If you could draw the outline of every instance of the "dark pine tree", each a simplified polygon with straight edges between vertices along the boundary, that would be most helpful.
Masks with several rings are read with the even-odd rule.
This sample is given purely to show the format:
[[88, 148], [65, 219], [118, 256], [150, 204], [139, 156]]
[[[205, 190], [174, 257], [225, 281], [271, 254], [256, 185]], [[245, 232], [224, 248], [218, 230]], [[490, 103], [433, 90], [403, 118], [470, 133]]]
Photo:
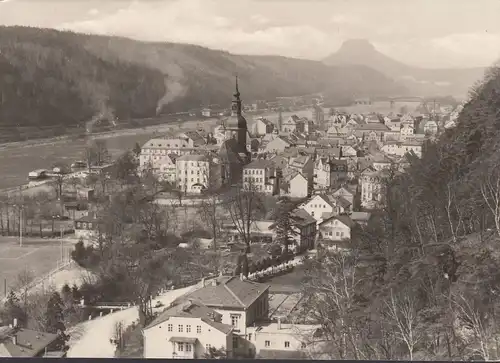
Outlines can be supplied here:
[[298, 217], [293, 214], [294, 205], [288, 197], [284, 197], [279, 200], [278, 207], [276, 214], [276, 222], [273, 228], [276, 233], [276, 239], [277, 243], [283, 247], [282, 255], [288, 256], [290, 252], [289, 250], [289, 246], [294, 243], [294, 238], [298, 233], [293, 227], [294, 223], [298, 221]]
[[59, 293], [55, 291], [50, 298], [47, 304], [47, 309], [45, 315], [45, 330], [50, 333], [58, 335], [58, 339], [54, 344], [56, 349], [61, 350], [67, 350], [68, 348], [66, 343], [69, 339], [69, 336], [65, 334], [64, 313], [63, 315], [64, 308], [64, 304]]
[[18, 298], [16, 294], [11, 290], [4, 304], [4, 307], [2, 311], [0, 316], [3, 321], [11, 323], [16, 319], [20, 327], [26, 326], [27, 318], [27, 314], [21, 306]]

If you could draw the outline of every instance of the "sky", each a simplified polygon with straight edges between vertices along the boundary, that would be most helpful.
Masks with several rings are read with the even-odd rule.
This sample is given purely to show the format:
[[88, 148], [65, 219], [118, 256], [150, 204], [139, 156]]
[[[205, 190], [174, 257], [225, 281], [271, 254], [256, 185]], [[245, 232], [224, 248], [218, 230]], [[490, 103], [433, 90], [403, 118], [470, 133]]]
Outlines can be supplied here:
[[398, 60], [417, 66], [435, 68], [488, 66], [500, 58], [500, 0], [244, 0], [0, 0], [0, 24], [44, 27], [88, 33], [124, 36], [140, 40], [190, 43], [242, 54], [278, 55], [310, 59], [322, 59], [339, 48], [343, 41], [350, 39], [366, 39], [372, 42], [378, 50]]

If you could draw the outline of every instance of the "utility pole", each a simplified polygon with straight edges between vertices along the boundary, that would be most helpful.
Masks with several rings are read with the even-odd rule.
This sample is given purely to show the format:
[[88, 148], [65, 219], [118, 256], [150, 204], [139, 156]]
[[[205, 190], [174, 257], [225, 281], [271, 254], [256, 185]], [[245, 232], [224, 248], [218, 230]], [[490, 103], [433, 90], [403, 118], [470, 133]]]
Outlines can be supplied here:
[[22, 194], [22, 186], [19, 187], [20, 199], [20, 208], [19, 225], [19, 229], [20, 237], [19, 241], [20, 247], [22, 247], [23, 237], [23, 210], [24, 208]]

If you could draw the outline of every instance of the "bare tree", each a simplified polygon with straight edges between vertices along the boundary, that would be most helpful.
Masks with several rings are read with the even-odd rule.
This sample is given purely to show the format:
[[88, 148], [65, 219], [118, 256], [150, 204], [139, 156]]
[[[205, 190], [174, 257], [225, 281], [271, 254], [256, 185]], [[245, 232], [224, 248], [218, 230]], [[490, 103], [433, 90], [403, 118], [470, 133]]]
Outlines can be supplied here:
[[412, 361], [415, 348], [422, 338], [423, 336], [423, 329], [419, 323], [415, 300], [407, 293], [400, 293], [399, 296], [395, 296], [392, 289], [391, 289], [389, 301], [386, 301], [386, 314], [394, 328], [395, 329], [396, 337], [405, 344], [408, 350], [409, 360]]
[[235, 227], [240, 238], [245, 244], [246, 248], [245, 252], [246, 254], [250, 252], [251, 235], [251, 225], [257, 220], [259, 215], [263, 208], [259, 193], [251, 186], [247, 188], [238, 185], [233, 187], [224, 203], [226, 209], [229, 215], [231, 221]]
[[20, 272], [19, 273], [16, 278], [16, 289], [18, 289], [21, 293], [24, 306], [25, 310], [28, 304], [28, 294], [31, 287], [31, 283], [35, 280], [35, 276], [34, 272], [26, 267], [25, 269]]
[[369, 358], [362, 348], [368, 346], [367, 340], [363, 339], [362, 330], [367, 328], [361, 314], [356, 314], [356, 310], [359, 306], [357, 302], [357, 291], [360, 287], [361, 281], [357, 271], [357, 260], [355, 256], [342, 253], [335, 253], [324, 251], [316, 259], [311, 261], [303, 286], [303, 293], [307, 298], [304, 308], [304, 317], [313, 321], [321, 321], [324, 338], [328, 343], [328, 347], [335, 347], [336, 351], [325, 352], [335, 358], [346, 359], [353, 358], [357, 360]]
[[90, 172], [92, 166], [99, 166], [104, 164], [109, 161], [110, 157], [110, 153], [109, 152], [105, 141], [99, 139], [93, 141], [89, 144], [86, 147], [83, 154], [83, 158], [87, 164], [88, 170]]
[[498, 236], [500, 236], [500, 175], [496, 167], [495, 169], [486, 171], [482, 181], [480, 183], [480, 191], [485, 203], [492, 214]]
[[493, 337], [492, 331], [488, 322], [484, 317], [472, 303], [461, 294], [454, 294], [451, 301], [453, 310], [455, 310], [459, 320], [465, 323], [466, 329], [472, 332], [473, 340], [471, 349], [473, 354], [477, 354], [485, 361], [491, 360], [491, 354], [489, 345], [491, 344]]

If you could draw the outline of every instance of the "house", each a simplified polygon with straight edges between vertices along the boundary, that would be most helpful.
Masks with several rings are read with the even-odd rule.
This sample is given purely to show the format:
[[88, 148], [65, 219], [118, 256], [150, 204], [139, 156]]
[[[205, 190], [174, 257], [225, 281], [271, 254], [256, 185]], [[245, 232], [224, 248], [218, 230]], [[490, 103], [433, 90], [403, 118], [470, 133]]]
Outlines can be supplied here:
[[170, 154], [182, 155], [190, 153], [194, 149], [193, 140], [186, 138], [157, 138], [155, 139], [151, 139], [142, 146], [139, 158], [139, 163], [140, 171], [151, 167], [154, 169], [159, 168], [160, 164], [168, 163], [168, 159]]
[[280, 153], [294, 144], [289, 138], [282, 136], [278, 136], [272, 140], [267, 143], [264, 149], [265, 152], [273, 152]]
[[331, 184], [332, 186], [342, 182], [346, 181], [348, 176], [348, 164], [347, 160], [332, 159], [330, 160], [331, 164]]
[[311, 216], [319, 223], [325, 218], [330, 216], [339, 214], [344, 213], [350, 210], [352, 204], [348, 200], [341, 196], [339, 197], [335, 197], [331, 195], [323, 194], [318, 194], [313, 196], [307, 201], [301, 204], [299, 208], [304, 210]]
[[243, 187], [247, 190], [252, 190], [266, 194], [273, 195], [277, 193], [278, 177], [277, 179], [276, 167], [272, 161], [263, 159], [257, 159], [243, 167]]
[[175, 154], [169, 154], [165, 159], [164, 157], [164, 162], [157, 164], [160, 167], [155, 171], [160, 180], [168, 182], [172, 184], [176, 184], [176, 161], [179, 155]]
[[143, 358], [184, 359], [203, 359], [209, 352], [211, 347], [224, 350], [229, 358], [233, 356], [233, 326], [222, 323], [222, 314], [207, 306], [197, 299], [188, 299], [184, 301], [178, 301], [172, 306], [163, 311], [156, 319], [143, 329], [144, 345]]
[[323, 220], [318, 226], [320, 238], [326, 240], [338, 242], [339, 241], [350, 240], [351, 236], [351, 229], [355, 224], [350, 217], [346, 214], [339, 215], [333, 215]]
[[357, 211], [355, 212], [351, 212], [349, 215], [352, 221], [362, 226], [366, 226], [368, 223], [371, 217], [371, 213], [365, 212], [361, 212]]
[[302, 154], [297, 156], [290, 159], [288, 166], [291, 171], [298, 172], [304, 175], [308, 180], [308, 181], [312, 186], [314, 171], [314, 161], [312, 155], [306, 155]]
[[332, 164], [329, 158], [325, 157], [318, 157], [314, 164], [313, 181], [314, 189], [327, 189], [331, 187], [333, 182], [333, 177]]
[[346, 187], [340, 187], [334, 192], [332, 194], [333, 197], [339, 198], [341, 197], [348, 201], [351, 204], [349, 209], [352, 210], [354, 203], [355, 191], [350, 190]]
[[294, 176], [290, 178], [289, 183], [289, 191], [288, 193], [290, 197], [295, 198], [303, 198], [309, 196], [309, 183], [308, 179], [300, 172], [296, 172]]
[[221, 166], [217, 158], [213, 158], [206, 155], [194, 154], [190, 154], [176, 158], [176, 177], [178, 189], [186, 193], [198, 193], [204, 190], [209, 189], [216, 190], [222, 186]]
[[201, 288], [186, 294], [177, 300], [181, 301], [185, 301], [189, 299], [200, 302], [206, 306], [214, 310], [221, 315], [221, 323], [231, 326], [234, 334], [245, 336], [247, 333], [247, 327], [268, 316], [269, 303], [268, 303], [269, 285], [245, 280], [240, 276], [221, 276], [208, 281], [203, 281]]
[[410, 136], [414, 135], [415, 134], [413, 125], [409, 124], [404, 124], [406, 125], [402, 125], [400, 131], [400, 138], [403, 140]]
[[313, 249], [315, 246], [316, 232], [317, 234], [316, 220], [308, 213], [304, 210], [299, 208], [291, 212], [291, 215], [293, 220], [292, 224], [292, 228], [296, 234], [292, 236], [299, 251], [303, 251]]
[[288, 133], [298, 132], [303, 133], [305, 130], [305, 120], [301, 118], [300, 118], [296, 115], [292, 115], [284, 121], [283, 122], [281, 126], [281, 131]]
[[[36, 331], [17, 327], [17, 323], [14, 319], [14, 324], [11, 326], [0, 327], [0, 358], [31, 358], [35, 357], [42, 358], [48, 353], [55, 350], [57, 343], [58, 335], [49, 333]], [[65, 356], [65, 352], [59, 352], [61, 356]]]
[[255, 346], [256, 358], [261, 359], [307, 359], [315, 355], [315, 353], [322, 350], [318, 342], [321, 329], [321, 325], [307, 325], [285, 324], [279, 321], [260, 325], [256, 327], [252, 326], [249, 341]]
[[345, 146], [341, 146], [341, 154], [340, 158], [342, 159], [349, 158], [353, 158], [357, 157], [358, 153], [358, 152], [353, 146], [347, 145], [343, 145]]
[[253, 131], [256, 136], [263, 136], [268, 134], [272, 134], [274, 130], [274, 124], [270, 121], [262, 117], [258, 117], [260, 118], [257, 118], [253, 126]]
[[97, 218], [95, 214], [91, 213], [88, 215], [80, 218], [74, 221], [75, 238], [83, 241], [85, 245], [96, 243], [96, 239], [100, 237], [100, 228], [102, 224], [101, 219]]
[[372, 123], [370, 124], [363, 124], [355, 126], [354, 131], [355, 136], [360, 139], [364, 141], [378, 141], [383, 139], [385, 132], [390, 131], [388, 127], [381, 123]]
[[377, 170], [372, 167], [368, 167], [362, 172], [360, 177], [361, 189], [361, 206], [369, 209], [378, 207], [383, 201], [384, 196], [383, 194], [384, 184], [384, 180], [387, 175], [385, 170]]

